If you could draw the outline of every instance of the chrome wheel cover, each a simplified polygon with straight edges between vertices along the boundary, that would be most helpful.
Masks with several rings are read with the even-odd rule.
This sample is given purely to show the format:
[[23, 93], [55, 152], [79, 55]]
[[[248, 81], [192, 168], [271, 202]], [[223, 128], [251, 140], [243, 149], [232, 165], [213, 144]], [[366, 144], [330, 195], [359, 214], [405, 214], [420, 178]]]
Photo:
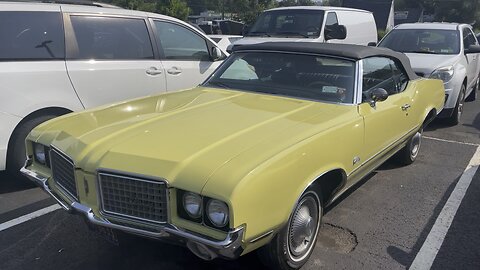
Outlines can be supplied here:
[[412, 137], [410, 145], [410, 156], [411, 160], [415, 160], [418, 155], [420, 149], [422, 137], [422, 130], [420, 130]]
[[295, 261], [299, 261], [307, 257], [314, 245], [319, 227], [321, 214], [317, 203], [314, 197], [310, 196], [305, 196], [298, 204], [293, 214], [289, 225], [287, 239], [287, 244], [291, 259]]

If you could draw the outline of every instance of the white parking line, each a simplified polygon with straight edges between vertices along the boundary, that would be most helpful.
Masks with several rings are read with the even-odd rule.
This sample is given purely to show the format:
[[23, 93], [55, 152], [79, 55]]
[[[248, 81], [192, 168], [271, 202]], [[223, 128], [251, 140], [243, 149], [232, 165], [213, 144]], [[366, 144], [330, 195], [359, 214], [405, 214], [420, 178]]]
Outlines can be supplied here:
[[424, 139], [434, 140], [437, 141], [451, 143], [461, 144], [463, 145], [476, 146], [476, 147], [480, 146], [480, 144], [471, 143], [465, 142], [456, 141], [452, 140], [442, 139], [433, 137], [423, 136]]
[[51, 206], [50, 206], [31, 213], [14, 219], [1, 224], [0, 225], [0, 231], [2, 231], [17, 225], [33, 219], [49, 213], [57, 210], [61, 208], [60, 205], [56, 204]]
[[470, 162], [458, 182], [443, 208], [440, 214], [437, 218], [432, 228], [425, 241], [410, 267], [410, 270], [426, 270], [430, 269], [441, 246], [454, 218], [457, 211], [465, 195], [468, 188], [480, 165], [480, 147], [478, 147]]

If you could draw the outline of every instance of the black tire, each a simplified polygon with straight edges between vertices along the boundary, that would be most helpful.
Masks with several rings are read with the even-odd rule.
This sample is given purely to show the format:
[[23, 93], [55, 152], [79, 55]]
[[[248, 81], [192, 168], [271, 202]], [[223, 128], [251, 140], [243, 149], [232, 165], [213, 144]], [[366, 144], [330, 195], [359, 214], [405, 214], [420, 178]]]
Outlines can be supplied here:
[[[314, 190], [309, 190], [302, 195], [295, 208], [286, 226], [273, 238], [271, 242], [258, 250], [258, 254], [264, 265], [271, 269], [290, 270], [300, 269], [308, 260], [314, 250], [318, 233], [320, 228], [323, 212], [322, 202], [318, 194]], [[305, 209], [308, 208], [308, 214], [312, 214], [312, 216], [308, 215], [309, 219], [305, 219]], [[302, 241], [296, 243], [295, 238]], [[295, 252], [295, 247], [300, 249]], [[312, 222], [315, 222], [315, 228], [314, 226]], [[309, 237], [310, 241], [306, 241]], [[298, 247], [294, 244], [299, 244]]]
[[458, 97], [456, 105], [452, 114], [449, 118], [445, 119], [447, 124], [450, 126], [455, 126], [459, 124], [460, 122], [461, 117], [463, 113], [463, 108], [464, 106], [466, 89], [465, 85], [462, 85], [462, 87]]
[[471, 102], [476, 100], [477, 98], [477, 93], [480, 89], [480, 74], [479, 77], [478, 77], [476, 85], [472, 91], [466, 99], [467, 102]]
[[44, 122], [53, 118], [57, 117], [57, 115], [44, 115], [34, 118], [30, 119], [20, 124], [13, 133], [8, 146], [7, 155], [7, 172], [12, 176], [19, 179], [25, 179], [21, 173], [20, 174], [20, 169], [24, 166], [26, 159], [25, 139], [32, 129]]
[[408, 141], [405, 147], [403, 148], [398, 152], [396, 157], [398, 162], [402, 165], [406, 166], [411, 164], [414, 163], [418, 156], [421, 146], [422, 139], [423, 129], [421, 129], [415, 133]]

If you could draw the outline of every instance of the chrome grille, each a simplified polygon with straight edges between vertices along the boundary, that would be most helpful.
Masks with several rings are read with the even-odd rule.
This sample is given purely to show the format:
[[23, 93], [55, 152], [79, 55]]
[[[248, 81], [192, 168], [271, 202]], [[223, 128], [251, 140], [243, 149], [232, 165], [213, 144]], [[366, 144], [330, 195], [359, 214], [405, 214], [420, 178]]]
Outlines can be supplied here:
[[129, 218], [137, 220], [158, 223], [163, 223], [167, 221], [167, 190], [165, 182], [106, 173], [99, 173], [100, 190], [102, 205], [102, 209], [105, 213]]
[[77, 191], [75, 179], [75, 168], [72, 160], [65, 155], [61, 153], [56, 149], [52, 148], [50, 152], [50, 160], [53, 180], [60, 188], [75, 199], [77, 199]]

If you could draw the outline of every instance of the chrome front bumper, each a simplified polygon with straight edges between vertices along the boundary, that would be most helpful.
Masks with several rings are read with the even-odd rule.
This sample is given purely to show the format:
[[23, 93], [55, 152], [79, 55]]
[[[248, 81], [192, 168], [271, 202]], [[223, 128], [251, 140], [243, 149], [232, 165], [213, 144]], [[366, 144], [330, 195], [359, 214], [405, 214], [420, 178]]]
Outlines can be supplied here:
[[88, 222], [95, 225], [102, 226], [149, 238], [161, 240], [166, 240], [184, 244], [197, 256], [205, 260], [211, 260], [218, 257], [226, 259], [236, 259], [243, 253], [242, 241], [245, 227], [241, 226], [228, 232], [225, 240], [216, 240], [187, 231], [181, 229], [171, 224], [160, 225], [158, 232], [154, 232], [126, 226], [113, 223], [102, 217], [95, 215], [92, 209], [78, 202], [67, 203], [50, 189], [47, 182], [48, 178], [24, 167], [20, 170], [23, 174], [38, 185], [66, 210], [73, 214], [80, 214], [84, 216]]

